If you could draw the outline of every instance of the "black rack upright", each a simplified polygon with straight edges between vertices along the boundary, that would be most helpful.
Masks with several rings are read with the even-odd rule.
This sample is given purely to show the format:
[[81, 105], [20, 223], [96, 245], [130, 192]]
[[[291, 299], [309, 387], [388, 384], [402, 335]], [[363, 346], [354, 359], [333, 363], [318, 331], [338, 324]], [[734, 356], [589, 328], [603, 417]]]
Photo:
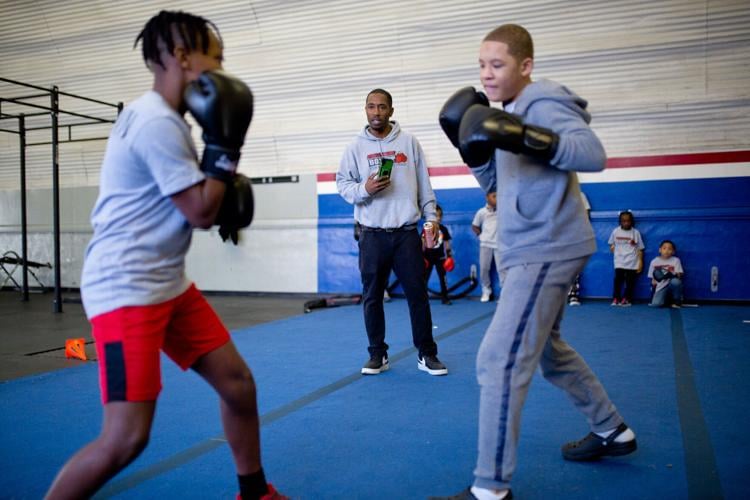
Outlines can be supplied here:
[[[59, 145], [63, 143], [104, 140], [108, 137], [73, 138], [73, 128], [92, 124], [113, 123], [116, 118], [103, 118], [61, 109], [59, 104], [60, 96], [78, 99], [115, 109], [118, 116], [123, 107], [122, 101], [114, 104], [82, 96], [60, 91], [57, 86], [47, 88], [1, 77], [0, 81], [19, 87], [40, 91], [40, 93], [14, 97], [0, 97], [0, 120], [17, 120], [17, 130], [0, 128], [0, 131], [19, 135], [20, 161], [21, 223], [21, 238], [23, 271], [22, 286], [23, 301], [29, 301], [28, 278], [27, 217], [26, 202], [26, 147], [51, 145], [52, 161], [53, 223], [54, 257], [54, 291], [53, 310], [57, 313], [62, 312], [60, 239], [59, 174]], [[27, 143], [27, 132], [33, 130], [47, 130], [51, 130], [51, 141]], [[26, 127], [26, 117], [50, 115], [50, 125], [38, 127]], [[7, 113], [3, 111], [3, 103], [32, 108], [40, 111], [28, 113]], [[60, 114], [84, 119], [85, 121], [60, 125], [59, 120]], [[49, 105], [42, 105], [25, 101], [49, 97]], [[59, 128], [67, 128], [67, 138], [59, 139]]]

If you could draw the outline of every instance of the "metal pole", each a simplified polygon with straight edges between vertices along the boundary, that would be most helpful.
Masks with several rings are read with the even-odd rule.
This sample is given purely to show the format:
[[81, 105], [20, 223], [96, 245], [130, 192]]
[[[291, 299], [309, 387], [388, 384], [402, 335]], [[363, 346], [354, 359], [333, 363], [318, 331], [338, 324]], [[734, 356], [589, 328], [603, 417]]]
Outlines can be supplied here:
[[45, 92], [49, 92], [49, 89], [42, 87], [22, 82], [2, 77], [0, 77], [0, 81], [2, 81], [21, 86], [29, 88], [32, 88], [40, 90]]
[[[67, 115], [88, 119], [96, 121], [103, 123], [110, 123], [113, 121], [107, 119], [60, 109], [58, 106], [57, 113], [61, 113]], [[52, 111], [51, 107], [44, 106], [30, 103], [24, 101], [20, 101], [17, 99], [0, 97], [0, 102], [8, 102], [36, 109], [40, 109], [50, 111]], [[59, 94], [57, 97], [59, 98]]]
[[[50, 107], [35, 104], [25, 101], [44, 96], [44, 94], [22, 96], [17, 98], [8, 98], [0, 97], [0, 119], [18, 118], [21, 153], [21, 179], [23, 268], [24, 272], [23, 281], [24, 300], [28, 300], [28, 261], [27, 248], [28, 230], [27, 226], [26, 159], [25, 150], [29, 147], [41, 144], [27, 143], [26, 134], [30, 129], [25, 126], [25, 117], [51, 115], [51, 125], [52, 165], [53, 236], [54, 242], [54, 275], [55, 285], [53, 305], [54, 312], [62, 312], [61, 279], [61, 249], [59, 161], [59, 114], [74, 116], [102, 123], [115, 123], [111, 120], [60, 109], [60, 96], [62, 95], [116, 108], [118, 116], [123, 111], [123, 102], [114, 104], [60, 91], [58, 87], [46, 88], [0, 77], [0, 81], [38, 90], [50, 94]], [[3, 111], [3, 104], [7, 102], [42, 110], [44, 112], [33, 112], [18, 116], [9, 115]], [[68, 141], [61, 142], [72, 142], [107, 139], [105, 137], [71, 139], [72, 127], [89, 123], [63, 125], [68, 127]], [[0, 132], [16, 132], [2, 129]]]
[[60, 218], [59, 207], [60, 203], [59, 196], [59, 155], [58, 132], [58, 119], [59, 103], [58, 86], [53, 86], [50, 96], [51, 100], [52, 138], [52, 150], [53, 200], [53, 227], [54, 249], [54, 275], [55, 285], [53, 307], [54, 312], [58, 313], [62, 312], [61, 281], [61, 271], [60, 267], [61, 263], [60, 252]]
[[28, 273], [28, 257], [27, 234], [27, 211], [26, 188], [26, 157], [25, 153], [26, 147], [26, 140], [25, 117], [22, 113], [18, 118], [19, 126], [20, 164], [21, 217], [21, 240], [23, 265], [22, 286], [22, 301], [29, 302]]

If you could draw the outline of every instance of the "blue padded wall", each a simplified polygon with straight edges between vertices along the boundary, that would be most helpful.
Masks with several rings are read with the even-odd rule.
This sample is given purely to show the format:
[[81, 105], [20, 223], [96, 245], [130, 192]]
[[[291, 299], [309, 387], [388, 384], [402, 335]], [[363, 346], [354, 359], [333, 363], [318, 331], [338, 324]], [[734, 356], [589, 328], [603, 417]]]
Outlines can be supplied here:
[[[750, 177], [638, 181], [634, 182], [590, 183], [582, 186], [592, 206], [591, 218], [597, 239], [598, 249], [585, 268], [582, 279], [582, 293], [584, 297], [610, 297], [612, 292], [613, 262], [607, 243], [608, 236], [616, 226], [619, 211], [629, 209], [635, 213], [636, 225], [645, 239], [644, 267], [657, 255], [659, 242], [666, 238], [674, 241], [686, 272], [685, 295], [688, 300], [750, 300], [750, 281], [747, 270], [750, 259]], [[349, 293], [361, 291], [357, 262], [358, 252], [352, 233], [352, 207], [336, 194], [319, 195], [319, 293]], [[478, 243], [470, 227], [475, 212], [484, 205], [484, 196], [479, 188], [436, 190], [437, 198], [445, 213], [444, 220], [454, 239], [456, 270], [449, 274], [449, 284], [467, 275], [472, 264], [478, 265]], [[637, 298], [644, 299], [650, 295], [650, 286], [644, 270], [637, 283]], [[719, 267], [719, 287], [717, 292], [710, 291], [710, 271], [712, 266]], [[439, 289], [434, 273], [429, 285], [433, 289]]]

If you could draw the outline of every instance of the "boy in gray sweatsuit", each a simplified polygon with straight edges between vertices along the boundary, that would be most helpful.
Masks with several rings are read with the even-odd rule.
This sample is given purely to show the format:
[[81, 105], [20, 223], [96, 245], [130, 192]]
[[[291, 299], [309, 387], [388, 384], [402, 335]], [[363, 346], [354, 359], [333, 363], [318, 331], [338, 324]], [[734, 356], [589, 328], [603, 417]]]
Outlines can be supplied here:
[[[487, 96], [469, 87], [459, 90], [445, 103], [440, 116], [441, 125], [486, 192], [498, 191], [498, 245], [502, 269], [506, 274], [498, 306], [477, 355], [477, 375], [480, 386], [479, 449], [474, 485], [450, 499], [489, 499], [512, 498], [510, 483], [515, 467], [521, 411], [537, 365], [546, 379], [566, 392], [576, 407], [586, 416], [592, 432], [581, 440], [563, 445], [562, 454], [567, 460], [593, 460], [609, 455], [624, 455], [636, 450], [635, 434], [626, 425], [595, 375], [579, 354], [562, 339], [560, 326], [569, 288], [597, 246], [583, 205], [576, 171], [598, 172], [605, 167], [606, 155], [601, 143], [588, 125], [587, 102], [563, 86], [547, 80], [532, 81], [533, 45], [530, 34], [519, 25], [503, 25], [488, 33], [480, 47], [480, 76]], [[502, 103], [504, 110], [488, 107], [488, 100]]]

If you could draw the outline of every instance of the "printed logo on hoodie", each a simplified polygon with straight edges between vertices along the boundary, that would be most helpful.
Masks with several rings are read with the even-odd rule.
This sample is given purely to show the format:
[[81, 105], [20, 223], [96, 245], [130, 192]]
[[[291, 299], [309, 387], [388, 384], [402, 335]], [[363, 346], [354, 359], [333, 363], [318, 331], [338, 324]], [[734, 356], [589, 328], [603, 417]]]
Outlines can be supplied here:
[[387, 158], [394, 158], [394, 164], [404, 163], [408, 163], [408, 158], [406, 154], [402, 152], [390, 151], [385, 151], [381, 152], [372, 153], [367, 155], [368, 164], [371, 168], [375, 168], [379, 167], [381, 163], [380, 159], [384, 157]]

